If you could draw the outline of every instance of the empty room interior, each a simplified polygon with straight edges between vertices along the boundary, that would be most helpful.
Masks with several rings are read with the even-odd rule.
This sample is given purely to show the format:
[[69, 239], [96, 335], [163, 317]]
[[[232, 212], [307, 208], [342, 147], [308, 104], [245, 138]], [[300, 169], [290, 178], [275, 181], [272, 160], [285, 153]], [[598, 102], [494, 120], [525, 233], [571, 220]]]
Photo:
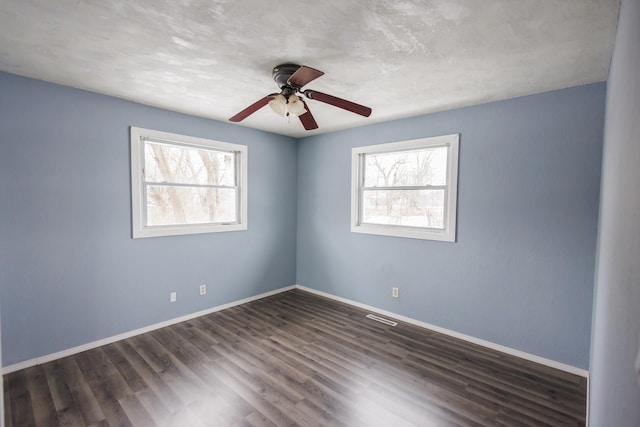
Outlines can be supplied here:
[[229, 0], [139, 1], [4, 0], [0, 5], [0, 350], [3, 381], [0, 418], [5, 426], [551, 426], [636, 427], [640, 425], [640, 0], [456, 0], [290, 1]]

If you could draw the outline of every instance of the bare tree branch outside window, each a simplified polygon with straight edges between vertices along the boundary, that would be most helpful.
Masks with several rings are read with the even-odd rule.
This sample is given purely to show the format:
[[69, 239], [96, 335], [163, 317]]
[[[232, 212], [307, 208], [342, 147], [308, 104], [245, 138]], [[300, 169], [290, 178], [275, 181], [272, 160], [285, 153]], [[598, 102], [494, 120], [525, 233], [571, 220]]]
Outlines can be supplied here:
[[236, 215], [236, 191], [234, 153], [207, 149], [152, 142], [147, 142], [145, 146], [145, 177], [147, 193], [147, 225], [183, 224], [229, 222], [234, 222]]
[[446, 184], [446, 146], [424, 149], [365, 155], [364, 197], [364, 221], [374, 223], [415, 226], [437, 228], [443, 228], [444, 198], [444, 190], [442, 186]]

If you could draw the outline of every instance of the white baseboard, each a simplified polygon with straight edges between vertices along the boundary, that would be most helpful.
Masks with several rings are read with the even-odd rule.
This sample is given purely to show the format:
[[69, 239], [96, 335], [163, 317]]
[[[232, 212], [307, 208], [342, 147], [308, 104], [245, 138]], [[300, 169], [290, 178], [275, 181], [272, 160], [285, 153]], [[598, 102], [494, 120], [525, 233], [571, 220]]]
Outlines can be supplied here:
[[539, 356], [494, 343], [450, 330], [388, 311], [347, 299], [300, 285], [295, 285], [295, 288], [354, 306], [380, 314], [417, 326], [473, 343], [494, 350], [557, 369], [587, 378], [589, 373], [587, 370], [569, 365]]
[[54, 353], [6, 366], [2, 367], [2, 374], [5, 375], [23, 369], [42, 364], [102, 346], [168, 326], [243, 304], [297, 288], [293, 285], [239, 300], [182, 316], [158, 323], [102, 339]]
[[380, 314], [414, 325], [473, 343], [504, 353], [580, 376], [588, 378], [588, 371], [583, 369], [504, 346], [463, 334], [444, 328], [381, 309], [300, 285], [292, 285], [250, 297], [189, 314], [151, 325], [85, 344], [58, 352], [46, 355], [3, 367], [1, 371], [3, 375], [79, 353], [168, 326], [263, 298], [294, 289], [298, 289]]

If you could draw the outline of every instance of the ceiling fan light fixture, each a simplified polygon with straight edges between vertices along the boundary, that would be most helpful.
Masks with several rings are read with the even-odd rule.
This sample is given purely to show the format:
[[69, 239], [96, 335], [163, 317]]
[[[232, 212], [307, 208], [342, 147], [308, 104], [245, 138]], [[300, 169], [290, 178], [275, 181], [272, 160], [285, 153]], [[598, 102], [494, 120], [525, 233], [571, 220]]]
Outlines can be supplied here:
[[307, 112], [305, 108], [304, 104], [297, 95], [293, 94], [288, 99], [287, 109], [289, 113], [294, 116], [299, 116]]
[[280, 94], [274, 96], [273, 99], [268, 102], [268, 104], [276, 114], [286, 117], [287, 115], [287, 100], [284, 95]]

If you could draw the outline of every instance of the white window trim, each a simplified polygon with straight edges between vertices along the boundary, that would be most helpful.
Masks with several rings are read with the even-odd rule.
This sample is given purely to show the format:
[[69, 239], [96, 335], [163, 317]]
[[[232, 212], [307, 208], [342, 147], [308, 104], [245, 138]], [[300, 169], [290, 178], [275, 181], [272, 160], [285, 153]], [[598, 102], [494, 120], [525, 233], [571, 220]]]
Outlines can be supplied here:
[[[452, 242], [456, 241], [457, 196], [459, 134], [448, 135], [359, 147], [352, 148], [351, 216], [351, 232], [390, 236]], [[443, 230], [416, 227], [362, 223], [360, 218], [361, 212], [362, 160], [364, 154], [372, 154], [442, 146], [449, 146], [447, 161], [447, 178], [448, 188], [446, 193], [445, 208], [446, 212], [444, 220], [445, 226]]]
[[[130, 127], [131, 145], [131, 170], [132, 222], [132, 238], [138, 238], [153, 237], [247, 230], [247, 207], [248, 191], [247, 182], [248, 146], [235, 144], [135, 127]], [[152, 139], [182, 145], [237, 152], [239, 173], [238, 174], [238, 187], [240, 192], [239, 203], [239, 222], [230, 224], [198, 224], [157, 226], [149, 227], [145, 225], [145, 201], [143, 200], [144, 186], [143, 168], [144, 164], [144, 147], [143, 140]]]

